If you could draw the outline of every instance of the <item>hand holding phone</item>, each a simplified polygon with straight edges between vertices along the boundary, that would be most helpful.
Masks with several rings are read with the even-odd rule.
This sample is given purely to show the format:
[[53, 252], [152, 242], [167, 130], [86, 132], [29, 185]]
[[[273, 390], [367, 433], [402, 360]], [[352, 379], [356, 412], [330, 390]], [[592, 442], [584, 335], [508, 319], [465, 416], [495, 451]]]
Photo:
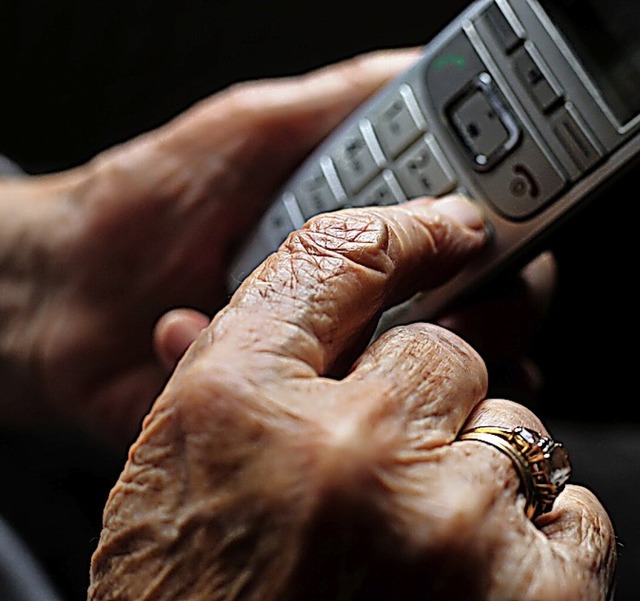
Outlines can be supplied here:
[[636, 168], [640, 160], [640, 19], [635, 0], [477, 0], [427, 45], [417, 63], [354, 113], [318, 147], [280, 191], [230, 270], [228, 287], [232, 290], [293, 231], [315, 214], [351, 207], [400, 203], [419, 196], [439, 196], [457, 190], [482, 205], [493, 239], [486, 249], [452, 280], [385, 313], [380, 329], [400, 323], [434, 318], [452, 304], [508, 268], [521, 265], [541, 248], [547, 237], [584, 205], [601, 194], [607, 184], [624, 171]]

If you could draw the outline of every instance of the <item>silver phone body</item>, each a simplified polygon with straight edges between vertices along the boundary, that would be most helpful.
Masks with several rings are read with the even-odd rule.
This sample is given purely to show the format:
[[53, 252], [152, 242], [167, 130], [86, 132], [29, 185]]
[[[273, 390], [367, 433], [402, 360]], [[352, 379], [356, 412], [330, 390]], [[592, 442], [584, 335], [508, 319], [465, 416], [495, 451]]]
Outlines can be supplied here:
[[401, 323], [434, 318], [497, 273], [530, 257], [550, 232], [597, 195], [624, 169], [635, 169], [640, 155], [640, 26], [637, 0], [579, 0], [573, 8], [590, 11], [572, 21], [571, 0], [477, 0], [425, 46], [418, 62], [350, 116], [304, 162], [284, 186], [233, 263], [228, 279], [230, 292], [295, 229], [315, 214], [347, 207], [396, 204], [419, 196], [438, 196], [458, 190], [482, 205], [493, 238], [488, 246], [454, 278], [438, 288], [424, 292], [384, 313], [379, 330]]

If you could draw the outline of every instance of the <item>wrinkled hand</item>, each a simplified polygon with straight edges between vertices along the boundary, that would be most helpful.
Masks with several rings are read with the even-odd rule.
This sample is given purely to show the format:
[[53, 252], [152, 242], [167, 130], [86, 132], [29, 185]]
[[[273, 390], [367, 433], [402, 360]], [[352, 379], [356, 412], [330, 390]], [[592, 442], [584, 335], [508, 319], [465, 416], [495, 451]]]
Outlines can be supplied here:
[[188, 349], [148, 417], [105, 508], [103, 532], [92, 561], [89, 597], [92, 601], [140, 599], [282, 600], [397, 599], [524, 601], [604, 601], [615, 562], [613, 527], [598, 500], [586, 489], [569, 484], [559, 496], [552, 511], [531, 522], [524, 514], [518, 476], [508, 457], [486, 444], [455, 440], [461, 429], [479, 425], [506, 426], [525, 425], [544, 434], [545, 428], [527, 408], [505, 400], [483, 400], [488, 386], [486, 366], [475, 350], [455, 334], [436, 325], [416, 324], [391, 330], [364, 349], [369, 335], [383, 308], [450, 277], [485, 241], [481, 219], [469, 206], [449, 198], [437, 202], [421, 200], [395, 207], [349, 210], [312, 219], [245, 281], [230, 301]]
[[[226, 301], [225, 272], [238, 243], [245, 237], [283, 180], [314, 146], [354, 108], [416, 58], [415, 50], [380, 52], [335, 65], [298, 78], [239, 84], [202, 102], [163, 127], [104, 153], [73, 171], [47, 176], [0, 180], [0, 383], [3, 391], [0, 419], [51, 425], [51, 418], [62, 418], [119, 445], [131, 442], [143, 416], [166, 380], [166, 369], [153, 353], [152, 332], [158, 317], [176, 307], [190, 307], [211, 315]], [[194, 316], [191, 331], [182, 334], [190, 339], [208, 320]], [[170, 343], [182, 348], [185, 342], [175, 339]]]

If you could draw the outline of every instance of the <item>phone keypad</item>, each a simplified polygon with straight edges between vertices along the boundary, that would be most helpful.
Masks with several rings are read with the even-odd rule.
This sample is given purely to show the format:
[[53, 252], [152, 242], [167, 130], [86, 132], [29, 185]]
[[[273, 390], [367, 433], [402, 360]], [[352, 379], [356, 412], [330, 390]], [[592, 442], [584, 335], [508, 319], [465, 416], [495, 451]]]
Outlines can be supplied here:
[[277, 249], [289, 232], [302, 226], [304, 222], [315, 215], [348, 207], [380, 206], [397, 204], [418, 196], [437, 196], [454, 190], [458, 184], [455, 173], [428, 127], [410, 86], [404, 83], [382, 106], [378, 106], [354, 125], [321, 155], [312, 169], [307, 169], [281, 196], [267, 212], [244, 253], [239, 256], [234, 269], [232, 286], [240, 281], [257, 265], [260, 254], [255, 248], [261, 248], [263, 257]]
[[409, 85], [405, 84], [382, 106], [378, 108], [352, 128], [323, 158], [324, 164], [334, 167], [339, 189], [337, 194], [325, 177], [321, 188], [316, 184], [314, 194], [310, 194], [306, 181], [292, 191], [300, 205], [301, 213], [308, 218], [318, 213], [348, 206], [388, 205], [423, 195], [437, 196], [453, 190], [457, 184], [455, 174], [433, 136], [429, 134], [427, 124]]

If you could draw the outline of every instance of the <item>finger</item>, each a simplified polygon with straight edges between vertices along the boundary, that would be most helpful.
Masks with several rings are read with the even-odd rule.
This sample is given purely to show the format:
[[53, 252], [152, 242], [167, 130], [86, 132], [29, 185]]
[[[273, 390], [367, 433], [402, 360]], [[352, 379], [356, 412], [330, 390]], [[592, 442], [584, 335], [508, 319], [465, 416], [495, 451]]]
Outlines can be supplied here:
[[[500, 545], [508, 548], [509, 542], [505, 537], [504, 522], [521, 535], [532, 525], [525, 514], [525, 498], [520, 493], [520, 481], [511, 459], [489, 444], [475, 441], [453, 440], [459, 433], [480, 425], [510, 428], [516, 425], [522, 425], [538, 432], [545, 432], [538, 418], [522, 405], [502, 399], [485, 400], [478, 403], [473, 394], [456, 392], [454, 382], [453, 399], [441, 399], [440, 406], [454, 412], [454, 416], [438, 415], [437, 405], [427, 408], [434, 413], [426, 422], [418, 411], [411, 415], [415, 423], [406, 427], [424, 437], [426, 442], [413, 452], [412, 461], [403, 461], [395, 477], [394, 488], [403, 500], [403, 506], [396, 511], [410, 515], [405, 521], [413, 526], [405, 533], [409, 540], [414, 540], [416, 545], [440, 552], [449, 547], [453, 552], [460, 551], [459, 545], [467, 546], [464, 554], [484, 556], [486, 541], [494, 541], [497, 551]], [[464, 381], [474, 373], [461, 370], [456, 379]], [[442, 428], [439, 433], [428, 432], [434, 426]], [[463, 402], [464, 408], [453, 407], [456, 401]], [[477, 564], [489, 570], [485, 560]]]
[[491, 426], [511, 429], [517, 426], [523, 426], [533, 430], [545, 436], [548, 436], [548, 432], [540, 419], [530, 410], [524, 406], [516, 402], [504, 399], [487, 399], [475, 408], [475, 409], [470, 415], [467, 422], [464, 426], [464, 430], [469, 430], [473, 428]]
[[519, 402], [533, 408], [539, 404], [544, 382], [543, 373], [530, 354], [548, 315], [555, 293], [557, 282], [557, 263], [552, 252], [544, 252], [531, 261], [512, 278], [506, 280], [493, 299], [486, 299], [471, 307], [468, 312], [462, 311], [462, 320], [457, 324], [449, 323], [452, 329], [470, 341], [479, 351], [489, 366], [492, 375], [489, 397], [518, 398]]
[[[491, 445], [481, 441], [459, 440], [454, 445], [456, 451], [473, 446], [473, 451], [468, 450], [464, 461], [459, 459], [455, 464], [468, 474], [473, 474], [473, 493], [475, 499], [483, 499], [492, 512], [505, 527], [490, 526], [496, 534], [491, 538], [497, 560], [496, 569], [501, 572], [513, 569], [516, 565], [530, 566], [529, 571], [519, 572], [520, 581], [513, 580], [512, 598], [533, 599], [606, 599], [602, 594], [610, 584], [615, 563], [615, 541], [613, 528], [605, 510], [594, 495], [587, 490], [576, 486], [566, 486], [555, 500], [551, 509], [531, 521], [526, 517], [524, 489], [520, 474], [511, 457]], [[490, 399], [479, 404], [472, 413], [462, 431], [480, 427], [496, 427], [511, 430], [518, 426], [523, 426], [543, 436], [550, 435], [541, 420], [525, 407], [517, 403], [500, 399]], [[493, 519], [487, 518], [486, 523], [491, 524]]]
[[187, 349], [195, 340], [200, 333], [210, 322], [209, 317], [202, 313], [191, 309], [177, 309], [168, 312], [160, 318], [154, 329], [154, 346], [156, 353], [167, 371], [172, 371]]
[[[243, 231], [242, 223], [253, 224], [266, 199], [271, 198], [293, 168], [351, 112], [381, 87], [413, 63], [419, 55], [419, 50], [410, 48], [372, 52], [295, 77], [244, 82], [233, 85], [201, 101], [164, 126], [149, 133], [132, 145], [113, 154], [118, 173], [146, 173], [143, 181], [135, 180], [132, 185], [144, 185], [149, 189], [162, 189], [167, 198], [177, 198], [188, 190], [189, 202], [223, 192], [226, 200], [236, 197], [242, 200], [243, 211], [235, 211], [237, 223], [231, 224], [239, 231]], [[232, 203], [226, 211], [235, 209]]]
[[587, 574], [589, 578], [584, 584], [586, 592], [580, 591], [576, 598], [604, 600], [613, 599], [613, 588], [617, 563], [616, 538], [613, 524], [603, 505], [593, 492], [581, 486], [567, 485], [556, 501], [553, 512], [540, 517], [537, 524], [558, 556], [564, 557], [573, 571]]
[[[232, 86], [198, 104], [171, 123], [171, 137], [163, 140], [167, 145], [195, 145], [197, 150], [209, 149], [217, 152], [221, 150], [229, 157], [244, 158], [252, 172], [259, 167], [254, 161], [256, 154], [268, 162], [269, 154], [264, 154], [260, 149], [267, 144], [271, 155], [287, 155], [297, 161], [331, 131], [352, 111], [377, 90], [415, 62], [421, 52], [416, 48], [372, 52], [295, 77], [246, 82]], [[252, 153], [243, 152], [248, 146], [256, 150]], [[260, 172], [268, 172], [263, 167]]]
[[439, 284], [455, 273], [485, 243], [486, 237], [481, 214], [476, 205], [460, 197], [453, 196], [438, 200], [423, 199], [396, 206], [345, 210], [313, 217], [301, 230], [292, 233], [277, 252], [273, 254], [244, 281], [225, 310], [216, 317], [213, 324], [215, 340], [235, 341], [235, 345], [283, 359], [298, 372], [301, 363], [311, 369], [308, 375], [327, 374], [336, 360], [362, 339], [362, 332], [371, 331], [383, 310], [422, 289]]
[[[475, 448], [474, 454], [464, 467], [466, 471], [477, 474], [476, 491], [480, 496], [480, 487], [485, 489], [484, 497], [491, 498], [496, 496], [496, 490], [502, 496], [507, 506], [517, 506], [524, 520], [526, 499], [524, 495], [523, 486], [513, 460], [504, 453], [483, 441], [456, 441], [456, 445], [474, 444]], [[525, 406], [505, 399], [488, 399], [475, 406], [460, 433], [481, 427], [492, 427], [510, 430], [520, 425], [544, 436], [548, 436], [548, 432], [539, 418]]]
[[406, 449], [417, 448], [432, 448], [452, 441], [468, 417], [473, 407], [485, 397], [487, 386], [487, 372], [482, 358], [468, 343], [450, 331], [436, 325], [419, 323], [391, 329], [374, 341], [366, 350], [346, 380], [378, 384], [370, 388], [378, 390], [380, 396], [393, 399], [402, 406], [406, 422]]

